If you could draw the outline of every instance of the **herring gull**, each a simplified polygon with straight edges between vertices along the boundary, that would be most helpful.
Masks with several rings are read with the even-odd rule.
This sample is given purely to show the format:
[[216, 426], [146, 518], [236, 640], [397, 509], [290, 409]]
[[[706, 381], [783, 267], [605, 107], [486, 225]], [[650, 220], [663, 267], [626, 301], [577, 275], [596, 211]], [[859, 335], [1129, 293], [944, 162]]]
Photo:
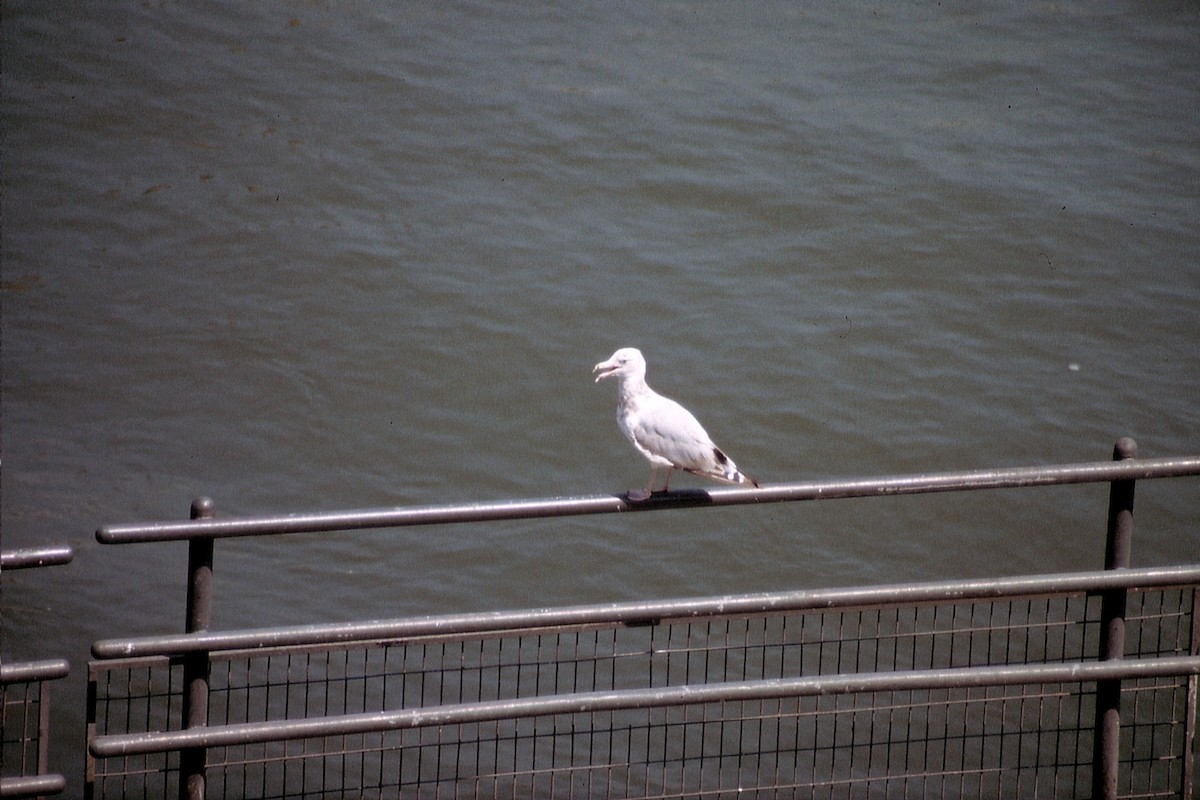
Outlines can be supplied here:
[[716, 446], [696, 418], [680, 404], [655, 392], [645, 382], [646, 362], [641, 352], [635, 348], [628, 347], [617, 350], [610, 359], [595, 365], [596, 382], [615, 376], [620, 379], [617, 419], [621, 430], [639, 452], [651, 462], [651, 472], [645, 491], [630, 492], [630, 499], [643, 500], [652, 494], [658, 468], [666, 466], [667, 474], [661, 491], [666, 493], [672, 472], [678, 469], [719, 481], [734, 484], [748, 483], [756, 487], [758, 483], [740, 472], [732, 460]]

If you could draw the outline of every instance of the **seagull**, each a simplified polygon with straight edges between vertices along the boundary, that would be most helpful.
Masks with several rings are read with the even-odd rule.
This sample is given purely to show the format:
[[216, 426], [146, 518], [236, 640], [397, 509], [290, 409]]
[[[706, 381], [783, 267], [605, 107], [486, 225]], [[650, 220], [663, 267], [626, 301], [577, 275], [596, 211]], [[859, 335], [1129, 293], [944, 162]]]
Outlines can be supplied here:
[[758, 483], [739, 471], [733, 461], [716, 446], [696, 418], [680, 404], [655, 392], [645, 382], [646, 362], [638, 348], [626, 347], [617, 350], [609, 360], [596, 364], [592, 373], [599, 373], [594, 382], [615, 376], [620, 379], [617, 419], [619, 427], [636, 449], [651, 462], [651, 471], [646, 490], [629, 492], [630, 500], [645, 500], [652, 494], [658, 468], [666, 466], [667, 474], [661, 492], [667, 491], [672, 472], [678, 469], [722, 482], [736, 484], [748, 483], [758, 488]]

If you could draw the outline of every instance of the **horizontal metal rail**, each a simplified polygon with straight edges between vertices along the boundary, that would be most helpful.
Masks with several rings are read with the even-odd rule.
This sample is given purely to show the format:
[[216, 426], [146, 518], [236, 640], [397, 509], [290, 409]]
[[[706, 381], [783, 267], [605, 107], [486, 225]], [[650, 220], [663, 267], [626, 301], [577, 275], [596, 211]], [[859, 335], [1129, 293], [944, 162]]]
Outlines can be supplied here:
[[21, 683], [27, 683], [60, 679], [66, 677], [69, 673], [69, 662], [64, 659], [50, 659], [48, 660], [9, 663], [0, 664], [0, 684]]
[[71, 547], [63, 545], [39, 548], [34, 548], [4, 551], [0, 555], [0, 570], [10, 570], [62, 565], [71, 563], [74, 553]]
[[784, 612], [817, 609], [850, 609], [856, 607], [986, 599], [1200, 584], [1200, 564], [1017, 577], [959, 580], [885, 585], [845, 589], [824, 589], [658, 601], [632, 602], [518, 611], [488, 612], [220, 632], [207, 632], [97, 641], [91, 647], [94, 657], [105, 659], [151, 656], [174, 656], [188, 653], [394, 640], [431, 636], [504, 631], [518, 629], [615, 624], [633, 625], [690, 618]]
[[656, 494], [643, 501], [632, 501], [624, 494], [360, 510], [254, 517], [222, 518], [107, 525], [96, 530], [96, 540], [104, 544], [123, 544], [209, 538], [220, 538], [538, 518], [844, 498], [867, 497], [1089, 483], [1200, 475], [1200, 456], [1138, 459], [1052, 466], [1007, 468], [784, 484], [757, 488], [688, 489]]
[[32, 798], [61, 793], [66, 790], [66, 780], [62, 775], [54, 774], [0, 778], [0, 798]]
[[1200, 655], [1151, 659], [962, 668], [837, 675], [583, 693], [408, 709], [336, 716], [212, 726], [187, 730], [98, 736], [90, 743], [90, 751], [97, 759], [168, 752], [186, 748], [218, 747], [309, 738], [374, 733], [409, 728], [462, 724], [493, 720], [721, 702], [734, 702], [806, 696], [1030, 684], [1081, 683], [1200, 674]]

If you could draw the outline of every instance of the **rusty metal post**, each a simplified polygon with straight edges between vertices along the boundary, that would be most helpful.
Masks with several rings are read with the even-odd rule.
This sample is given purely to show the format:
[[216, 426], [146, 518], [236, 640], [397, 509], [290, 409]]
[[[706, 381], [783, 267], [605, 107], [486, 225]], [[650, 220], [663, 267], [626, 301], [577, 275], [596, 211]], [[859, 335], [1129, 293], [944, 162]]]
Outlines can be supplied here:
[[[1120, 679], [1097, 682], [1096, 711], [1093, 756], [1093, 800], [1114, 800], [1117, 796], [1120, 759]], [[1131, 565], [1135, 480], [1120, 480], [1110, 483], [1105, 562], [1105, 570], [1124, 569]], [[1119, 659], [1124, 656], [1126, 603], [1127, 593], [1125, 589], [1105, 591], [1102, 596], [1101, 619], [1100, 661]], [[1137, 445], [1131, 438], [1121, 437], [1114, 446], [1113, 459], [1118, 461], [1136, 458]]]
[[[211, 624], [212, 610], [212, 576], [214, 540], [208, 537], [189, 538], [188, 555], [188, 588], [185, 631], [189, 633], [207, 630]], [[206, 726], [208, 721], [209, 653], [202, 651], [186, 655], [183, 667], [184, 693], [182, 707], [184, 729]], [[179, 800], [203, 800], [205, 793], [206, 750], [202, 748], [180, 750], [180, 763]], [[212, 518], [214, 511], [213, 502], [210, 498], [200, 497], [193, 501], [190, 515], [192, 520]]]

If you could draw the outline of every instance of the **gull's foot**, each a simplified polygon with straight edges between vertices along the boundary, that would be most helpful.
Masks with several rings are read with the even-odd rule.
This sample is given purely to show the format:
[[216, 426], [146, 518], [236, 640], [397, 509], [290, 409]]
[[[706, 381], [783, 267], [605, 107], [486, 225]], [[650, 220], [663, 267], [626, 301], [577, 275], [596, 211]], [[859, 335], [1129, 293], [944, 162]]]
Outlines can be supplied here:
[[633, 502], [641, 502], [650, 499], [651, 493], [643, 489], [633, 489], [628, 491], [626, 496], [628, 501]]

